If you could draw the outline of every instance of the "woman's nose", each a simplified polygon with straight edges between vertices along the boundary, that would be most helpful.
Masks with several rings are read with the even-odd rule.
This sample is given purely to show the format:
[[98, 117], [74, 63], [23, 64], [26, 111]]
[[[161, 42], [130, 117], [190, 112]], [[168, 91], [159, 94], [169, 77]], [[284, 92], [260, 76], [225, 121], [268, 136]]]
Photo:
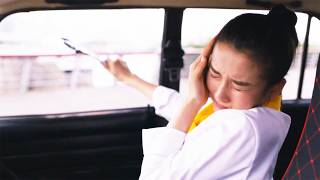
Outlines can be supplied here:
[[228, 83], [224, 81], [221, 81], [216, 88], [216, 90], [214, 96], [214, 97], [216, 101], [221, 103], [225, 103], [229, 102], [229, 98]]

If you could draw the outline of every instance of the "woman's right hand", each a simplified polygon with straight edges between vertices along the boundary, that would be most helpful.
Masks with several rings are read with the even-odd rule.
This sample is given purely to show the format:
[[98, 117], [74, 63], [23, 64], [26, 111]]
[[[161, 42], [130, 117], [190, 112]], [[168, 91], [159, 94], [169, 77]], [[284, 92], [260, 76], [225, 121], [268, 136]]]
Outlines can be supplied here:
[[127, 83], [134, 75], [130, 70], [125, 62], [119, 59], [115, 60], [108, 60], [102, 63], [104, 66], [116, 79], [125, 83]]
[[157, 85], [148, 82], [140, 78], [131, 72], [127, 65], [124, 61], [123, 61], [119, 59], [115, 60], [108, 60], [102, 63], [107, 70], [118, 80], [123, 82], [125, 84], [134, 88], [135, 88], [151, 99], [155, 89], [156, 89]]

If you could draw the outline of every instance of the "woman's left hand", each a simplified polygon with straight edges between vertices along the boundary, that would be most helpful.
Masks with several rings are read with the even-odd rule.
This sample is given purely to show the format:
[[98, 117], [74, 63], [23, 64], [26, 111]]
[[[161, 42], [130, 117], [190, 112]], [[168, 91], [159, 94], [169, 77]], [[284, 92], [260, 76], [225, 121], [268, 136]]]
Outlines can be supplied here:
[[190, 65], [188, 82], [189, 86], [189, 91], [187, 97], [187, 101], [192, 102], [197, 108], [201, 108], [206, 102], [208, 98], [208, 91], [205, 80], [206, 73], [203, 72], [206, 70], [206, 66], [208, 66], [208, 60], [211, 54], [216, 40], [213, 38], [209, 43], [203, 50], [200, 56]]
[[190, 65], [189, 73], [188, 82], [189, 87], [187, 97], [187, 101], [191, 102], [198, 108], [205, 104], [208, 98], [208, 91], [205, 84], [205, 79], [203, 71], [204, 71], [207, 64], [207, 58], [201, 55]]
[[186, 101], [182, 104], [180, 110], [173, 119], [169, 122], [167, 126], [181, 131], [183, 132], [187, 132], [191, 125], [194, 118], [200, 109], [207, 101], [209, 92], [208, 91], [205, 80], [206, 73], [204, 72], [213, 49], [215, 41], [214, 37], [209, 43], [203, 50], [200, 56], [190, 65], [190, 69], [188, 81], [189, 87]]

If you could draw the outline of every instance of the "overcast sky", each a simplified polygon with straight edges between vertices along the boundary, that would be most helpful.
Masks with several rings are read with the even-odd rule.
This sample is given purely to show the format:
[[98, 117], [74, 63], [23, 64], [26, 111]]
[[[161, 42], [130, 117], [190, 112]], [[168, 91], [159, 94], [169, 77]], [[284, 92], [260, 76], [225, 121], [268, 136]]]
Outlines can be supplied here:
[[[70, 50], [64, 46], [60, 38], [65, 37], [80, 43], [89, 43], [96, 44], [98, 47], [90, 47], [99, 51], [107, 52], [120, 51], [155, 51], [160, 49], [162, 35], [164, 14], [164, 9], [151, 9], [147, 10], [143, 9], [127, 9], [125, 10], [91, 10], [61, 11], [21, 13], [12, 15], [4, 19], [0, 24], [0, 42], [6, 42], [1, 45], [2, 52], [14, 51], [12, 46], [7, 42], [21, 42], [18, 44], [14, 44], [14, 48], [17, 48], [19, 52], [24, 51], [48, 51], [66, 53], [70, 53]], [[204, 45], [212, 37], [217, 34], [224, 24], [232, 18], [244, 12], [243, 10], [195, 9], [186, 9], [184, 15], [182, 33], [182, 43], [184, 46], [189, 45]], [[298, 13], [298, 22], [296, 26], [300, 42], [303, 42], [305, 33], [307, 20], [307, 15]], [[319, 39], [317, 34], [320, 30], [320, 20], [314, 19], [311, 30], [310, 39], [311, 46], [314, 45], [320, 46]], [[264, 14], [268, 11], [249, 11]]]

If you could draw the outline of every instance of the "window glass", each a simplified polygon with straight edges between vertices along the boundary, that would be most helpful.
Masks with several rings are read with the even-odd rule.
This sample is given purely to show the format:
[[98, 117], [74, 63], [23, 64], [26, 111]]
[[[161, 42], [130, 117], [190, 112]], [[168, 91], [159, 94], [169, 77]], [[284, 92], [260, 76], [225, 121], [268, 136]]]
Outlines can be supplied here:
[[67, 38], [76, 44], [86, 48], [95, 53], [102, 59], [121, 57], [135, 74], [150, 82], [157, 84], [159, 79], [160, 55], [164, 16], [164, 9], [119, 9], [117, 10], [66, 10], [25, 12], [10, 15], [1, 21], [0, 26], [0, 108], [0, 116], [26, 114], [41, 114], [85, 111], [146, 106], [149, 102], [142, 94], [114, 80], [112, 76], [105, 70], [99, 62], [87, 56], [78, 54], [63, 43], [62, 38]]
[[307, 62], [305, 70], [304, 78], [303, 82], [302, 91], [301, 97], [305, 99], [311, 99], [313, 90], [314, 83], [316, 72], [317, 64], [319, 56], [320, 48], [319, 34], [320, 28], [320, 23], [319, 19], [313, 17], [311, 20], [309, 39], [308, 53], [307, 56]]
[[[181, 73], [180, 89], [183, 94], [185, 93], [187, 88], [186, 84], [188, 75], [188, 67], [195, 59], [199, 54], [202, 48], [207, 44], [209, 40], [217, 34], [228, 21], [237, 16], [244, 13], [254, 13], [267, 14], [269, 11], [257, 10], [243, 10], [221, 9], [186, 9], [184, 13], [182, 31], [182, 45], [184, 49], [185, 53], [184, 60], [184, 67]], [[296, 25], [297, 35], [298, 33], [299, 44], [296, 55], [292, 65], [286, 77], [287, 83], [284, 88], [283, 93], [283, 99], [296, 99], [297, 97], [299, 79], [301, 62], [303, 44], [306, 31], [307, 21], [307, 15], [302, 13], [295, 13], [298, 17], [298, 21]]]

